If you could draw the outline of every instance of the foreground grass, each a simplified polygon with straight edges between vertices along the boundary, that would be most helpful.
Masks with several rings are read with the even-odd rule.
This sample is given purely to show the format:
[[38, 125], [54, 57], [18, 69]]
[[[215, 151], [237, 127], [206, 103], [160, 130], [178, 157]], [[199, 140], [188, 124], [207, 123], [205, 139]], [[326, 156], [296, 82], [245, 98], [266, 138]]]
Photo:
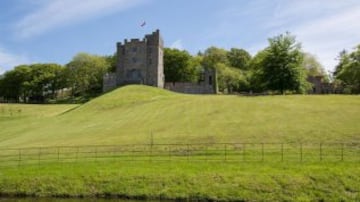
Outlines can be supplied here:
[[0, 194], [10, 196], [69, 197], [112, 197], [146, 199], [179, 199], [231, 201], [339, 201], [347, 201], [360, 200], [360, 168], [357, 163], [346, 163], [342, 162], [334, 163], [249, 163], [193, 162], [125, 162], [104, 161], [106, 162], [89, 162], [37, 165], [14, 168], [0, 168]]
[[[21, 147], [75, 145], [128, 144], [168, 143], [208, 143], [231, 142], [308, 142], [312, 143], [327, 142], [360, 142], [360, 96], [331, 95], [327, 96], [277, 96], [249, 97], [218, 95], [187, 95], [173, 93], [165, 90], [144, 86], [127, 86], [116, 90], [78, 107], [77, 105], [54, 105], [52, 110], [42, 112], [43, 106], [31, 105], [13, 105], [14, 110], [7, 110], [6, 106], [0, 105], [0, 147]], [[9, 115], [9, 111], [19, 111], [23, 114], [28, 111], [26, 116], [17, 117]], [[1, 116], [1, 108], [5, 110]]]
[[[360, 96], [280, 96], [250, 97], [211, 95], [198, 96], [178, 94], [163, 90], [144, 86], [128, 86], [114, 91], [82, 105], [8, 105], [0, 104], [0, 149], [8, 148], [41, 147], [54, 148], [56, 153], [57, 146], [102, 145], [185, 143], [254, 142], [312, 143], [316, 145], [321, 142], [360, 142]], [[144, 199], [182, 199], [252, 201], [344, 201], [360, 200], [360, 169], [358, 161], [346, 162], [339, 162], [338, 154], [340, 150], [336, 148], [336, 162], [320, 162], [318, 156], [319, 152], [317, 148], [314, 153], [317, 162], [288, 162], [270, 161], [266, 152], [266, 162], [188, 162], [150, 162], [146, 160], [139, 162], [122, 162], [114, 160], [100, 162], [54, 163], [49, 162], [36, 165], [24, 165], [16, 166], [16, 160], [13, 166], [0, 165], [0, 195], [11, 196], [37, 196], [44, 197], [63, 196], [76, 197], [85, 196], [137, 198]], [[18, 156], [19, 150], [14, 150], [16, 159], [26, 160]], [[41, 153], [34, 149], [33, 153], [35, 157]], [[353, 153], [344, 153], [347, 160]], [[354, 148], [354, 158], [356, 158], [358, 149]], [[45, 158], [47, 154], [42, 154], [41, 158]], [[247, 156], [250, 149], [247, 145]], [[177, 148], [169, 148], [173, 152]]]

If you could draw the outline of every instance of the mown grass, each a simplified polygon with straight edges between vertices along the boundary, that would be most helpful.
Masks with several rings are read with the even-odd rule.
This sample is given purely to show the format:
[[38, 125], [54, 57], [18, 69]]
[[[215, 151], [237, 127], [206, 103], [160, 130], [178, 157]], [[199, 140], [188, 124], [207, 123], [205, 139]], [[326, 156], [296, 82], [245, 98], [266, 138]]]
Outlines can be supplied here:
[[360, 167], [353, 163], [318, 163], [314, 164], [306, 163], [234, 163], [200, 162], [193, 163], [181, 162], [119, 162], [107, 161], [105, 162], [86, 162], [67, 164], [47, 164], [5, 169], [0, 169], [0, 194], [11, 196], [24, 195], [40, 197], [112, 197], [146, 199], [164, 199], [234, 201], [341, 201], [354, 201], [360, 199]]
[[[46, 147], [92, 145], [155, 144], [190, 143], [240, 143], [245, 142], [260, 143], [264, 142], [313, 144], [337, 142], [360, 142], [360, 97], [340, 95], [312, 96], [276, 96], [250, 97], [219, 95], [186, 95], [144, 86], [128, 86], [116, 90], [82, 105], [0, 105], [0, 148]], [[313, 152], [316, 160], [309, 162], [300, 162], [296, 152], [294, 161], [273, 161], [266, 156], [264, 161], [243, 162], [169, 161], [164, 162], [144, 160], [139, 162], [110, 160], [97, 162], [80, 161], [67, 163], [57, 162], [46, 162], [34, 165], [0, 166], [0, 194], [6, 195], [57, 196], [90, 196], [113, 197], [181, 199], [255, 201], [344, 201], [360, 200], [360, 167], [356, 158], [358, 149], [352, 150], [355, 161], [349, 162], [339, 160], [339, 150], [337, 146], [335, 162], [318, 161], [319, 150], [303, 152]], [[300, 151], [294, 147], [295, 152]]]
[[[360, 142], [360, 97], [335, 95], [323, 96], [304, 96], [300, 95], [286, 96], [243, 97], [239, 96], [213, 95], [190, 95], [178, 94], [155, 88], [143, 86], [127, 86], [106, 94], [75, 109], [76, 105], [55, 105], [54, 108], [59, 107], [68, 109], [74, 107], [68, 113], [54, 113], [50, 110], [46, 117], [30, 117], [18, 119], [11, 118], [0, 122], [0, 147], [56, 146], [63, 145], [125, 144], [132, 144], [136, 143], [145, 144], [151, 141], [155, 143], [207, 143], [232, 142]], [[30, 106], [35, 113], [43, 106]]]

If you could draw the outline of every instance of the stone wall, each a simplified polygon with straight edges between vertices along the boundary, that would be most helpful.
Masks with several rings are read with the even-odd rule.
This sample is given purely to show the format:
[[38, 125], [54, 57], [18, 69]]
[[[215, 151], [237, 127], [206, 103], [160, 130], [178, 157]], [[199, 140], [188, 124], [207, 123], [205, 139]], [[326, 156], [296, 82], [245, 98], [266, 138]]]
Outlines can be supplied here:
[[117, 87], [117, 83], [116, 83], [117, 78], [115, 73], [108, 73], [103, 76], [103, 92], [106, 92], [111, 90]]
[[212, 85], [207, 85], [203, 82], [199, 83], [183, 82], [166, 82], [164, 88], [175, 92], [193, 94], [213, 94], [215, 93], [214, 89]]
[[118, 86], [129, 84], [141, 84], [159, 87], [163, 88], [164, 84], [163, 61], [163, 42], [161, 38], [159, 30], [157, 30], [151, 34], [145, 36], [143, 40], [136, 39], [126, 40], [122, 43], [117, 43], [117, 53], [118, 61], [116, 73], [117, 81]]
[[173, 91], [182, 93], [195, 94], [216, 94], [217, 92], [216, 72], [215, 70], [207, 69], [203, 69], [199, 76], [199, 82], [166, 82], [164, 88]]
[[338, 94], [343, 93], [343, 89], [341, 86], [337, 86], [333, 84], [335, 83], [328, 83], [323, 81], [323, 76], [309, 76], [306, 80], [312, 84], [312, 89], [307, 93], [312, 94], [334, 94], [332, 93]]

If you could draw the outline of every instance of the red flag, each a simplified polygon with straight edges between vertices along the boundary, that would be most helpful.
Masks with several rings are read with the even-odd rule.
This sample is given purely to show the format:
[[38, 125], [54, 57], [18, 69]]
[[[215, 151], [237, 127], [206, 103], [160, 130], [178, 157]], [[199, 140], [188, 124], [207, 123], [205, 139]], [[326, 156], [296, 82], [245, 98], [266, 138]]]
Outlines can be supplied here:
[[141, 27], [144, 27], [146, 24], [145, 20], [141, 25]]

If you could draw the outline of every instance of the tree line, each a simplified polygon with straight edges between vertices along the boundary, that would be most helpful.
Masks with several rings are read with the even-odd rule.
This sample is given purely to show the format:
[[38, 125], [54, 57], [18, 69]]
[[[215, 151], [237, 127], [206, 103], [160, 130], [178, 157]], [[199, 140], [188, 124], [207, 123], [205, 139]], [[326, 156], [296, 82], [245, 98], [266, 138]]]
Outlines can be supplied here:
[[[59, 97], [64, 102], [80, 102], [85, 101], [102, 93], [103, 76], [105, 73], [113, 70], [115, 66], [115, 56], [103, 56], [93, 55], [86, 53], [79, 53], [67, 64], [63, 66], [58, 64], [50, 63], [42, 63], [27, 65], [20, 65], [13, 68], [15, 69], [5, 72], [0, 79], [0, 98], [2, 97], [4, 101], [11, 102], [37, 103], [54, 102], [59, 101]], [[58, 95], [62, 93], [62, 97]]]
[[166, 80], [171, 81], [193, 81], [197, 79], [196, 75], [204, 68], [215, 69], [217, 73], [218, 87], [220, 92], [227, 93], [240, 92], [259, 92], [270, 91], [274, 93], [305, 93], [311, 89], [311, 84], [306, 81], [309, 76], [317, 76], [322, 77], [325, 82], [329, 82], [329, 76], [325, 71], [321, 64], [317, 61], [316, 57], [308, 53], [302, 51], [301, 46], [290, 33], [286, 33], [268, 39], [270, 45], [253, 56], [244, 49], [232, 48], [228, 50], [216, 47], [210, 47], [203, 52], [199, 52], [196, 56], [192, 56], [186, 51], [182, 51], [174, 49], [165, 49], [164, 59]]
[[[333, 75], [328, 74], [314, 56], [303, 51], [300, 44], [292, 34], [286, 33], [268, 39], [268, 46], [253, 56], [244, 49], [234, 48], [227, 50], [213, 46], [193, 56], [185, 50], [165, 48], [164, 53], [164, 70], [166, 82], [198, 82], [202, 71], [209, 68], [217, 71], [217, 82], [219, 91], [223, 93], [246, 92], [269, 92], [282, 94], [287, 93], [305, 93], [313, 87], [306, 79], [310, 76], [322, 77], [324, 82], [331, 82], [335, 85], [343, 85], [346, 93], [360, 93], [360, 45], [352, 52], [342, 51], [339, 56], [339, 62]], [[115, 72], [117, 60], [116, 55], [102, 56], [85, 53], [79, 53], [73, 57], [71, 61], [65, 65], [61, 65], [52, 63], [23, 65], [17, 66], [0, 76], [0, 99], [10, 102], [40, 103], [49, 102], [78, 102], [85, 101], [102, 93], [103, 75], [108, 72]]]

